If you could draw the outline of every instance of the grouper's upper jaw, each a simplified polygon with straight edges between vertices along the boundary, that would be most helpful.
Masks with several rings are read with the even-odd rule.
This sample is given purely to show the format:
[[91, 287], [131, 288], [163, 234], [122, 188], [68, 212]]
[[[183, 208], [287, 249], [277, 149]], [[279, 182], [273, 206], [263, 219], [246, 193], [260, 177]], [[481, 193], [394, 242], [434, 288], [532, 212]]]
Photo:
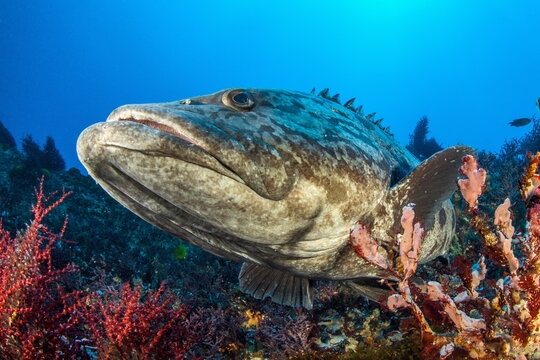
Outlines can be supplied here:
[[[273, 147], [215, 119], [210, 119], [204, 115], [177, 107], [172, 108], [158, 104], [125, 105], [112, 112], [105, 123], [98, 123], [85, 130], [81, 135], [78, 142], [78, 153], [83, 164], [88, 167], [99, 166], [99, 161], [111, 162], [109, 157], [93, 162], [91, 154], [95, 152], [97, 146], [115, 147], [138, 152], [148, 155], [150, 160], [153, 156], [166, 156], [202, 166], [246, 185], [262, 197], [273, 200], [279, 200], [285, 197], [292, 189], [295, 179], [295, 174], [289, 162]], [[144, 171], [143, 167], [137, 171]]]

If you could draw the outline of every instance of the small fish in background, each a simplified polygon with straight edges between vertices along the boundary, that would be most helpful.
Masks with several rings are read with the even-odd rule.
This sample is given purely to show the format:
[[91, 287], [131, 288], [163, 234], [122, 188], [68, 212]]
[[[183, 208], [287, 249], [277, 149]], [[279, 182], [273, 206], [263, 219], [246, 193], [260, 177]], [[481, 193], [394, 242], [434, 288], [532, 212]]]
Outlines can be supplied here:
[[514, 120], [509, 123], [512, 126], [519, 127], [527, 125], [531, 122], [531, 119], [529, 118], [519, 118]]
[[536, 106], [537, 104], [537, 106], [540, 111], [540, 98], [538, 98], [537, 101]]

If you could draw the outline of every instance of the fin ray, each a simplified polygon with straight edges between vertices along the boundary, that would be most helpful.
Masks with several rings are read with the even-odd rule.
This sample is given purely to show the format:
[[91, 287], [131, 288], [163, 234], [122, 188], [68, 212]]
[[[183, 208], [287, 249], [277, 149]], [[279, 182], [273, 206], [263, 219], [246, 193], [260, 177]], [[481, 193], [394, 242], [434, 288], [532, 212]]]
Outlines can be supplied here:
[[259, 299], [263, 299], [267, 297], [271, 297], [273, 301], [285, 305], [297, 307], [302, 306], [308, 309], [312, 309], [313, 305], [313, 288], [311, 280], [299, 277], [281, 270], [267, 268], [263, 266], [251, 263], [243, 263], [239, 276], [240, 289], [245, 292]]

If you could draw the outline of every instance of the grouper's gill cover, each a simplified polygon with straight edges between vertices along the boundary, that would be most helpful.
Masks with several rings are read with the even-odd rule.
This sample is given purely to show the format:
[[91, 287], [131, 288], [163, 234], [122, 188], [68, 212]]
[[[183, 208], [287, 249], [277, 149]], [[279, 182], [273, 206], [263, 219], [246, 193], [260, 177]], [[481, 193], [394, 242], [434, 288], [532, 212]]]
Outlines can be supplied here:
[[361, 114], [328, 99], [295, 91], [259, 89], [227, 89], [214, 94], [174, 102], [123, 106], [113, 111], [106, 122], [92, 125], [80, 135], [77, 146], [79, 157], [91, 176], [112, 196], [146, 221], [214, 254], [244, 263], [239, 279], [241, 288], [259, 298], [270, 297], [279, 303], [310, 308], [312, 304], [312, 279], [352, 280], [360, 291], [374, 298], [381, 292], [375, 280], [388, 275], [356, 256], [347, 241], [350, 229], [356, 220], [361, 220], [386, 247], [399, 231], [399, 218], [402, 206], [411, 202], [416, 203], [416, 210], [426, 227], [420, 261], [425, 262], [445, 252], [449, 246], [455, 223], [453, 208], [448, 200], [455, 188], [455, 180], [461, 157], [473, 150], [466, 147], [452, 147], [436, 154], [421, 164], [389, 134]]

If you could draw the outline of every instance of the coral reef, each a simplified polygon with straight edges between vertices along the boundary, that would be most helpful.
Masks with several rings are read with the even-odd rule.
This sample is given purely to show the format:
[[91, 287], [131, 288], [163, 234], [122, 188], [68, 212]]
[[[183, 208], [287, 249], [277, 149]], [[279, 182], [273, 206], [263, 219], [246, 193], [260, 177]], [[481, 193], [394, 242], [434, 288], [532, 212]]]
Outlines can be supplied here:
[[409, 144], [405, 147], [412, 153], [420, 160], [424, 160], [428, 158], [435, 153], [443, 149], [441, 145], [433, 138], [427, 138], [427, 134], [429, 133], [428, 125], [429, 121], [427, 117], [425, 116], [418, 121], [414, 130], [410, 137]]
[[[411, 205], [404, 209], [399, 247], [388, 251], [378, 246], [379, 242], [371, 237], [368, 226], [356, 224], [351, 233], [351, 243], [359, 256], [391, 272], [399, 280], [389, 298], [379, 305], [358, 296], [343, 283], [319, 281], [315, 289], [315, 308], [309, 311], [278, 305], [268, 300], [257, 300], [240, 292], [236, 283], [239, 265], [213, 256], [147, 225], [108, 197], [92, 180], [73, 168], [67, 171], [38, 168], [21, 181], [16, 169], [27, 168], [28, 152], [20, 152], [11, 145], [0, 148], [0, 359], [113, 359], [174, 358], [197, 359], [410, 359], [435, 358], [539, 359], [540, 267], [540, 176], [537, 168], [539, 156], [523, 156], [524, 149], [532, 150], [539, 141], [539, 124], [535, 122], [531, 132], [522, 139], [508, 141], [497, 154], [479, 152], [478, 161], [467, 157], [460, 182], [464, 198], [454, 197], [459, 224], [450, 255], [420, 266], [415, 260], [421, 248], [422, 226]], [[43, 194], [62, 187], [67, 190], [51, 197]], [[31, 207], [34, 217], [28, 224], [28, 211]], [[32, 186], [37, 183], [38, 187], [32, 199]], [[487, 173], [479, 169], [477, 163], [487, 167]], [[68, 227], [65, 213], [71, 217]], [[38, 177], [47, 179], [39, 185]]]
[[53, 138], [48, 136], [43, 147], [40, 147], [33, 139], [30, 134], [22, 139], [23, 161], [21, 164], [12, 167], [9, 172], [10, 179], [18, 183], [28, 185], [34, 184], [34, 180], [42, 175], [48, 178], [52, 177], [52, 172], [57, 172], [65, 169], [65, 162], [55, 145]]
[[57, 201], [47, 205], [51, 198], [44, 196], [42, 182], [36, 194], [36, 203], [32, 209], [34, 218], [24, 231], [19, 233], [14, 237], [0, 225], [0, 359], [52, 359], [60, 356], [73, 357], [81, 353], [80, 344], [76, 341], [67, 344], [64, 339], [68, 336], [76, 339], [75, 322], [72, 316], [73, 308], [81, 296], [80, 292], [66, 290], [61, 281], [77, 270], [72, 264], [56, 270], [52, 264], [52, 250], [65, 231], [66, 222], [58, 235], [54, 234], [42, 223], [45, 216], [65, 199], [70, 193], [63, 193]]
[[[540, 213], [540, 191], [537, 170], [540, 153], [532, 157], [521, 183], [521, 191], [527, 204], [529, 225], [525, 234], [514, 236], [514, 229], [512, 225], [509, 198], [496, 208], [492, 225], [488, 223], [487, 216], [478, 209], [478, 200], [484, 189], [486, 171], [478, 168], [476, 159], [469, 155], [464, 157], [461, 172], [465, 178], [458, 181], [459, 188], [468, 206], [467, 212], [484, 245], [484, 254], [475, 265], [468, 269], [461, 268], [461, 284], [447, 282], [445, 286], [436, 281], [410, 280], [417, 268], [418, 252], [423, 232], [420, 223], [416, 222], [413, 227], [414, 212], [411, 206], [404, 206], [402, 220], [403, 233], [399, 240], [399, 259], [385, 258], [378, 250], [377, 241], [370, 238], [365, 227], [357, 224], [351, 232], [351, 243], [357, 254], [369, 262], [390, 272], [400, 279], [398, 287], [386, 300], [386, 306], [391, 310], [406, 308], [412, 312], [419, 326], [422, 339], [422, 358], [438, 357], [442, 359], [450, 358], [455, 352], [465, 354], [472, 359], [523, 359], [540, 357], [540, 231], [539, 225]], [[508, 275], [486, 281], [487, 267], [483, 256], [490, 258], [492, 267], [499, 266], [506, 267]], [[521, 262], [515, 255], [512, 243], [514, 237], [521, 246]], [[437, 323], [443, 326], [444, 332], [432, 330]], [[453, 297], [449, 294], [457, 291], [462, 286], [465, 290]], [[440, 322], [441, 318], [447, 320], [445, 324]], [[483, 283], [482, 291], [478, 287]]]
[[95, 348], [100, 359], [181, 359], [190, 347], [201, 335], [196, 335], [189, 321], [185, 320], [187, 313], [187, 308], [181, 304], [175, 304], [173, 295], [166, 295], [163, 283], [158, 290], [147, 292], [143, 302], [141, 285], [133, 289], [127, 282], [118, 289], [111, 289], [103, 294], [92, 294], [86, 297], [84, 301], [79, 302], [75, 310], [75, 316], [79, 322], [86, 324], [90, 330], [88, 337]]
[[0, 150], [11, 149], [17, 148], [16, 147], [16, 143], [14, 138], [7, 128], [5, 127], [1, 121], [0, 122]]

